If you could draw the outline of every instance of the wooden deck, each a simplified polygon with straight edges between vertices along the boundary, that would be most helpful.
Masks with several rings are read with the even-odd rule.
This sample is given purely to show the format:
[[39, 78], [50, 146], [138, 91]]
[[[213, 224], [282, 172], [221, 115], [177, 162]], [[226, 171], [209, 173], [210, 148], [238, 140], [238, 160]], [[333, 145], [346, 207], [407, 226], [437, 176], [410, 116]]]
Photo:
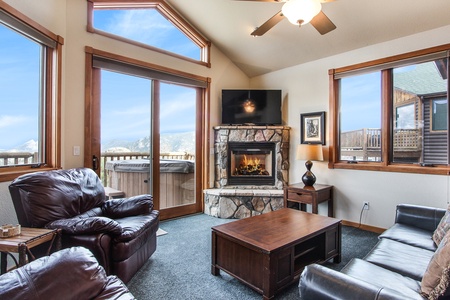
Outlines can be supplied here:
[[[340, 141], [341, 157], [350, 157], [355, 160], [374, 161], [381, 160], [381, 129], [373, 128], [364, 128], [358, 130], [343, 132], [340, 137]], [[406, 158], [419, 161], [422, 156], [422, 140], [421, 135], [422, 133], [420, 129], [398, 129], [394, 131], [393, 139], [394, 143], [394, 158]]]

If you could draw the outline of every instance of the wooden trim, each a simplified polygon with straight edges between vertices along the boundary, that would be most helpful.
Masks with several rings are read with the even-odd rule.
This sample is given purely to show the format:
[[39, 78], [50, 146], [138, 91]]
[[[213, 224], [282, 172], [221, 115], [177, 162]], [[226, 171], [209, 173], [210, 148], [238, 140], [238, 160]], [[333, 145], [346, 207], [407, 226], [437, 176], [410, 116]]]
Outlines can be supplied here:
[[84, 129], [84, 141], [85, 139], [84, 148], [84, 167], [91, 168], [92, 166], [92, 161], [91, 159], [93, 154], [92, 145], [91, 120], [93, 116], [92, 108], [93, 96], [93, 70], [92, 66], [93, 56], [91, 53], [86, 52], [85, 57], [85, 96]]
[[380, 234], [384, 232], [387, 229], [369, 225], [361, 224], [358, 223], [345, 220], [343, 220], [341, 225], [353, 227], [368, 231]]
[[381, 73], [381, 108], [382, 112], [381, 129], [381, 157], [383, 166], [389, 166], [390, 158], [392, 157], [391, 152], [392, 147], [391, 147], [393, 124], [392, 116], [393, 108], [393, 86], [392, 88], [393, 80], [392, 70], [383, 70]]
[[0, 1], [0, 8], [9, 14], [27, 25], [35, 30], [40, 32], [58, 43], [61, 43], [61, 37], [57, 35], [38, 23], [33, 20], [14, 8], [2, 1]]
[[[156, 199], [156, 209], [160, 210], [160, 175], [160, 163], [159, 159], [160, 155], [160, 103], [161, 96], [160, 89], [160, 81], [156, 80], [152, 80], [153, 84], [152, 88], [153, 94], [152, 119], [151, 118], [152, 124], [152, 168], [153, 166], [152, 175], [153, 177], [152, 182], [153, 186], [152, 191], [154, 199]], [[161, 213], [164, 211], [160, 211]]]
[[45, 144], [44, 149], [40, 149], [43, 159], [46, 165], [38, 168], [33, 168], [29, 165], [21, 165], [5, 168], [0, 168], [0, 182], [10, 181], [21, 175], [33, 172], [56, 169], [61, 167], [61, 115], [62, 81], [62, 46], [65, 40], [60, 36], [55, 34], [4, 2], [0, 0], [0, 8], [18, 20], [56, 42], [56, 48], [44, 46], [46, 50], [44, 54], [45, 56], [45, 74], [41, 74], [45, 77], [45, 96], [43, 110], [38, 113], [44, 116], [43, 121], [40, 125], [45, 136]]
[[339, 131], [337, 126], [339, 118], [338, 117], [338, 101], [337, 101], [339, 93], [339, 80], [334, 79], [334, 70], [329, 70], [329, 114], [328, 112], [329, 120], [329, 136], [330, 134], [329, 143], [329, 151], [328, 166], [330, 169], [334, 168], [334, 162], [336, 161], [339, 154], [337, 146], [338, 136]]
[[335, 69], [335, 74], [338, 74], [347, 72], [371, 67], [404, 60], [422, 56], [439, 52], [442, 52], [450, 50], [450, 44], [446, 44], [438, 46], [414, 51], [398, 55], [383, 58], [361, 63]]
[[119, 61], [133, 65], [137, 65], [138, 66], [147, 68], [183, 77], [205, 82], [207, 82], [209, 78], [177, 70], [147, 62], [120, 55], [96, 49], [90, 47], [86, 47], [86, 51], [88, 51], [94, 55], [110, 59]]

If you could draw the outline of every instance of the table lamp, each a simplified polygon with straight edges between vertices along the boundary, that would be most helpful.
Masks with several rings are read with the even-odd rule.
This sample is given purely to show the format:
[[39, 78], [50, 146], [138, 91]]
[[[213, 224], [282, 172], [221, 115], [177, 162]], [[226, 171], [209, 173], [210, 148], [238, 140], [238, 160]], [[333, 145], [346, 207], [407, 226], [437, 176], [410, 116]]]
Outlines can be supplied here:
[[297, 146], [296, 157], [297, 160], [306, 160], [305, 165], [307, 169], [306, 173], [302, 176], [302, 180], [305, 186], [313, 186], [316, 181], [316, 176], [310, 171], [313, 165], [312, 161], [323, 161], [323, 153], [321, 144], [301, 144]]

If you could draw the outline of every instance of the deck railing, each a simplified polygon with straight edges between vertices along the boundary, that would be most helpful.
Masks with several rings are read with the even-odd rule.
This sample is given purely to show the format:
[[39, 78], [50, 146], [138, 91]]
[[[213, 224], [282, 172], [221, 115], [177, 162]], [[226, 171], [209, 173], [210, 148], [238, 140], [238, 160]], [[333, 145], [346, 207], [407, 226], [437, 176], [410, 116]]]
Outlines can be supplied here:
[[[373, 128], [364, 128], [357, 130], [342, 132], [340, 136], [340, 145], [341, 153], [345, 153], [346, 156], [359, 156], [355, 154], [357, 153], [364, 158], [362, 159], [367, 161], [369, 157], [381, 156], [381, 129]], [[421, 129], [395, 129], [393, 135], [393, 140], [394, 152], [411, 152], [411, 155], [417, 156], [422, 149]]]
[[38, 162], [38, 153], [36, 152], [0, 152], [0, 166], [20, 165], [33, 164], [37, 162]]

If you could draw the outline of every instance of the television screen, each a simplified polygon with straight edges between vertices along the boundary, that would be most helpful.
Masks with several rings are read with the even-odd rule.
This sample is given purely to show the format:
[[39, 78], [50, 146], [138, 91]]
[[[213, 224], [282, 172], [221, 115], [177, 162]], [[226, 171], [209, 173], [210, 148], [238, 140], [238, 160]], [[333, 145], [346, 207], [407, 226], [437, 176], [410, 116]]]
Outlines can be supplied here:
[[282, 90], [222, 90], [222, 124], [244, 124], [267, 125], [281, 125], [282, 121], [281, 110]]

